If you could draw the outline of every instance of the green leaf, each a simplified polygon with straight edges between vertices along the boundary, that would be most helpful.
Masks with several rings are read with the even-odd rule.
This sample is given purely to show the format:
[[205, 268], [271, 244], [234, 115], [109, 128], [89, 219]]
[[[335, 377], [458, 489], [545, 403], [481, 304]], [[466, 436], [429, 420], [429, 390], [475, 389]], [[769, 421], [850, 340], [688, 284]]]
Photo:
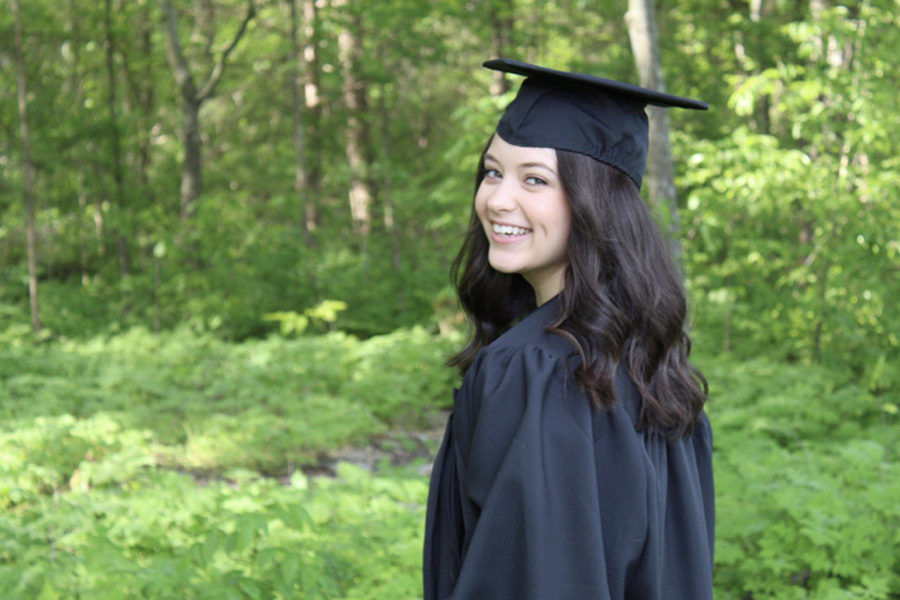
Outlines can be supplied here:
[[287, 554], [283, 559], [279, 567], [279, 572], [282, 582], [286, 588], [293, 588], [295, 584], [300, 566], [300, 561], [296, 554]]
[[221, 533], [217, 531], [210, 531], [207, 535], [201, 549], [201, 554], [204, 564], [208, 564], [219, 547], [223, 537]]

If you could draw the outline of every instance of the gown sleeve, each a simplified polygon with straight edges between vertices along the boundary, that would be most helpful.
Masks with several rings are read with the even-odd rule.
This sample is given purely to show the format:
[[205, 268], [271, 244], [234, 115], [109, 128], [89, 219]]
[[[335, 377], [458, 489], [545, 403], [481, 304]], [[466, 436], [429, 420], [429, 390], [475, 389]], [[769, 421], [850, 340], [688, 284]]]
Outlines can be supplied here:
[[581, 600], [664, 600], [711, 600], [711, 510], [711, 470], [708, 485], [698, 473], [696, 448], [706, 441], [670, 442], [635, 431], [634, 416], [621, 401], [610, 411], [597, 412], [566, 370], [563, 362], [539, 347], [526, 345], [487, 353], [471, 367], [456, 397], [455, 409], [433, 472], [426, 525], [424, 578], [426, 600]]
[[423, 569], [425, 600], [435, 600], [448, 597], [451, 593], [461, 564], [461, 548], [464, 532], [462, 513], [463, 500], [460, 494], [460, 481], [464, 481], [459, 469], [460, 463], [457, 459], [458, 449], [453, 433], [453, 418], [451, 414], [447, 424], [442, 444], [434, 462], [428, 499], [425, 539], [425, 550]]
[[527, 347], [486, 357], [467, 392], [466, 402], [460, 402], [457, 442], [467, 475], [465, 483], [464, 521], [477, 523], [465, 541], [464, 556], [452, 596], [453, 600], [514, 598], [525, 600], [556, 598], [589, 598], [601, 600], [609, 598], [591, 425], [590, 406], [577, 391], [577, 384], [565, 381], [565, 370], [555, 359], [536, 347]]

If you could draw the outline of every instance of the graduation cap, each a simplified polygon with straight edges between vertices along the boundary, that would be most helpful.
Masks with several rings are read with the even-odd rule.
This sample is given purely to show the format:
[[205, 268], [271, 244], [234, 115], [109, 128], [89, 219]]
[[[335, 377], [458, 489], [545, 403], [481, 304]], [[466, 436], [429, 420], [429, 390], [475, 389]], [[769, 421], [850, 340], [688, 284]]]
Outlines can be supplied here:
[[709, 104], [591, 75], [564, 72], [507, 59], [495, 59], [483, 63], [488, 68], [527, 77], [514, 100], [509, 104], [497, 127], [497, 132], [504, 141], [517, 146], [554, 148], [585, 154], [621, 170], [640, 187], [646, 165], [649, 131], [645, 105], [707, 110]]

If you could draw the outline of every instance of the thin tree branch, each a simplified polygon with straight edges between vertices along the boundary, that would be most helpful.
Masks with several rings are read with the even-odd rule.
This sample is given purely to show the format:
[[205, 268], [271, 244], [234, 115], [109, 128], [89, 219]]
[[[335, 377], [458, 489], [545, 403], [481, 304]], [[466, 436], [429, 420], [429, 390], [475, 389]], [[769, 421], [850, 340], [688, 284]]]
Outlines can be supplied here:
[[240, 41], [243, 36], [250, 21], [255, 15], [255, 8], [253, 0], [248, 0], [248, 12], [231, 44], [227, 47], [220, 58], [215, 65], [208, 81], [203, 85], [196, 98], [198, 103], [202, 102], [210, 96], [214, 91], [223, 74], [227, 58]]

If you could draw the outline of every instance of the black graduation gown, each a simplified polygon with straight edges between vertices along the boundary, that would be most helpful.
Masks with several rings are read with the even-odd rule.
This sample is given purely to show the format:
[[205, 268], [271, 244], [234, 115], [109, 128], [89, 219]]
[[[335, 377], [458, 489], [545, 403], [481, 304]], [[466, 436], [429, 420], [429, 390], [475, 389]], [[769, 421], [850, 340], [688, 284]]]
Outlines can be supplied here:
[[691, 437], [673, 442], [635, 429], [640, 400], [636, 388], [621, 368], [616, 381], [617, 402], [611, 411], [596, 410], [564, 366], [574, 348], [561, 337], [543, 331], [557, 311], [556, 299], [543, 305], [478, 354], [455, 394], [454, 410], [433, 469], [427, 511], [423, 571], [426, 600], [624, 600], [711, 600], [714, 512], [711, 429], [704, 413]]

